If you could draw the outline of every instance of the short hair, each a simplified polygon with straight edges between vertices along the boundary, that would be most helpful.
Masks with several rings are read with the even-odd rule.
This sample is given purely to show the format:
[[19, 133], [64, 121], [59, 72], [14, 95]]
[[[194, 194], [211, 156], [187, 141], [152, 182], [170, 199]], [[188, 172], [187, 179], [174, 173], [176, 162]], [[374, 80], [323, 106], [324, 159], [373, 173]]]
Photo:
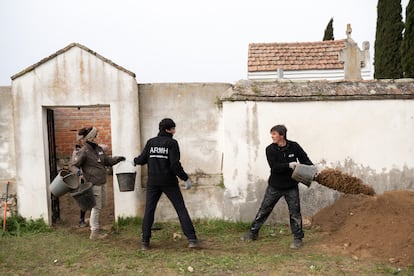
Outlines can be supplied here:
[[162, 131], [167, 130], [165, 129], [170, 130], [171, 128], [175, 128], [176, 126], [175, 122], [171, 119], [169, 118], [165, 118], [161, 120], [159, 124], [159, 130]]
[[272, 127], [270, 131], [271, 132], [275, 131], [279, 133], [279, 135], [283, 136], [286, 140], [287, 138], [287, 128], [283, 125], [276, 125]]

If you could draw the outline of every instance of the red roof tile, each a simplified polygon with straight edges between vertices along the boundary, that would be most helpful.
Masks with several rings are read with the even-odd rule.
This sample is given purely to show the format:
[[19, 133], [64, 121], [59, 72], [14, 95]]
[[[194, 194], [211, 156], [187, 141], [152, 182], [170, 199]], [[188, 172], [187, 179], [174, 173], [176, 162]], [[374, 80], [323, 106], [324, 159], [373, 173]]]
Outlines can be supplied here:
[[344, 67], [343, 62], [339, 60], [339, 54], [341, 50], [345, 48], [345, 40], [324, 41], [296, 43], [255, 43], [249, 44], [248, 61], [248, 72], [267, 71], [275, 71], [278, 69], [282, 69], [286, 71], [297, 70], [343, 69]]

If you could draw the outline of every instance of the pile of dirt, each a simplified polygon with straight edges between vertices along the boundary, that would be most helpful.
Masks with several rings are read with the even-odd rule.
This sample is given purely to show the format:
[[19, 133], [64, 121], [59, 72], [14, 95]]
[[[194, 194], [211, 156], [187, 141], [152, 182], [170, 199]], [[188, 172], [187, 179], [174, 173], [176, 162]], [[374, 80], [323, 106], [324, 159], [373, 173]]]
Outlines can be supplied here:
[[346, 194], [358, 194], [375, 195], [375, 192], [373, 188], [364, 184], [362, 180], [358, 178], [341, 172], [341, 171], [334, 169], [325, 169], [318, 173], [315, 178], [315, 181], [322, 185]]
[[334, 204], [323, 209], [313, 216], [312, 221], [312, 226], [319, 226], [321, 230], [326, 233], [323, 247], [328, 250], [350, 254], [355, 258], [372, 258], [393, 263], [402, 266], [414, 264], [414, 192], [405, 190], [398, 190], [394, 191], [388, 191], [381, 195], [371, 196], [346, 194], [337, 200]]

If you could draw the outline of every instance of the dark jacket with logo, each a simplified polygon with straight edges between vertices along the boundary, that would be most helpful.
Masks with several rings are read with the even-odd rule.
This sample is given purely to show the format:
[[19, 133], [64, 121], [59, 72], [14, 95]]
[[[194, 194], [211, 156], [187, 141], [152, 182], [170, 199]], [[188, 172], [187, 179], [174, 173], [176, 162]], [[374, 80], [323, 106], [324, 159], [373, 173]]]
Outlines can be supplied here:
[[270, 144], [266, 149], [266, 154], [267, 160], [271, 170], [270, 176], [268, 182], [269, 185], [275, 188], [280, 189], [289, 189], [294, 187], [299, 183], [291, 178], [293, 170], [289, 166], [289, 162], [298, 162], [302, 164], [309, 165], [314, 165], [308, 157], [306, 153], [297, 142], [286, 140], [286, 146], [280, 147], [274, 143]]
[[83, 177], [86, 181], [98, 186], [102, 185], [106, 183], [106, 171], [105, 166], [112, 166], [120, 162], [119, 157], [113, 157], [107, 156], [102, 148], [98, 145], [92, 142], [86, 142], [84, 146], [79, 150], [77, 154], [73, 156], [73, 159], [71, 165], [76, 167], [82, 170]]
[[157, 137], [152, 138], [148, 140], [142, 152], [138, 157], [134, 158], [134, 163], [140, 165], [148, 164], [148, 185], [177, 185], [178, 181], [177, 176], [184, 181], [188, 180], [188, 176], [182, 167], [180, 160], [180, 152], [178, 142], [172, 138], [172, 135], [164, 131], [160, 131]]

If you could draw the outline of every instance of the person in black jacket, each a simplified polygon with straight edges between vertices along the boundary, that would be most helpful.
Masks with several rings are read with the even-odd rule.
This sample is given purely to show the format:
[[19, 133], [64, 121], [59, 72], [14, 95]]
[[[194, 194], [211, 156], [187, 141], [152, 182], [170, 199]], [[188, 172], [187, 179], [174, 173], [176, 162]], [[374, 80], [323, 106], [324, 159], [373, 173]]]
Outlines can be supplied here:
[[154, 216], [157, 204], [163, 192], [172, 203], [178, 215], [183, 232], [189, 242], [188, 247], [193, 248], [198, 248], [199, 246], [194, 227], [184, 202], [182, 194], [178, 185], [178, 181], [177, 176], [185, 182], [185, 188], [190, 189], [192, 185], [191, 181], [180, 163], [180, 152], [178, 142], [172, 138], [175, 133], [175, 124], [172, 119], [166, 118], [159, 122], [159, 132], [157, 136], [148, 140], [141, 154], [133, 160], [134, 165], [148, 165], [148, 181], [146, 195], [146, 204], [142, 228], [142, 235], [141, 250], [148, 250], [151, 236], [151, 230], [154, 220]]
[[284, 197], [287, 203], [290, 215], [290, 225], [294, 240], [290, 247], [296, 249], [302, 246], [302, 241], [304, 234], [302, 227], [302, 219], [301, 215], [298, 182], [291, 177], [294, 169], [299, 162], [308, 165], [313, 165], [306, 153], [298, 143], [293, 141], [287, 140], [287, 128], [283, 125], [275, 125], [270, 131], [273, 142], [266, 149], [266, 157], [271, 170], [267, 188], [263, 200], [254, 220], [251, 225], [250, 230], [242, 238], [242, 240], [257, 240], [259, 230], [271, 213], [274, 207], [281, 197]]

